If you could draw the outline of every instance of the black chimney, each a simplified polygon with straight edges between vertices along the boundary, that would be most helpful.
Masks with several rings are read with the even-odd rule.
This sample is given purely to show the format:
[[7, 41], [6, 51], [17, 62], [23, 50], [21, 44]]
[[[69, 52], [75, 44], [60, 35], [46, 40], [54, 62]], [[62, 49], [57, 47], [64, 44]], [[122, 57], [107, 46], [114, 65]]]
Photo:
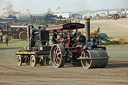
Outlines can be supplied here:
[[90, 18], [87, 18], [85, 19], [86, 23], [85, 22], [86, 29], [86, 43], [90, 42]]

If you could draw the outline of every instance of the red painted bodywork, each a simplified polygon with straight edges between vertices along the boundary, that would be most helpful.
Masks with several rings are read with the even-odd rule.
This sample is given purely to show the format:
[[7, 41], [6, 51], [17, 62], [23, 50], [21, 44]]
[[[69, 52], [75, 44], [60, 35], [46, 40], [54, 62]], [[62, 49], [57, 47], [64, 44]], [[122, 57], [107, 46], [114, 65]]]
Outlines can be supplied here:
[[69, 48], [69, 44], [65, 44], [65, 48]]
[[8, 26], [21, 26], [21, 24], [8, 24]]
[[79, 50], [73, 49], [72, 52], [77, 53], [81, 53], [82, 51], [83, 50]]

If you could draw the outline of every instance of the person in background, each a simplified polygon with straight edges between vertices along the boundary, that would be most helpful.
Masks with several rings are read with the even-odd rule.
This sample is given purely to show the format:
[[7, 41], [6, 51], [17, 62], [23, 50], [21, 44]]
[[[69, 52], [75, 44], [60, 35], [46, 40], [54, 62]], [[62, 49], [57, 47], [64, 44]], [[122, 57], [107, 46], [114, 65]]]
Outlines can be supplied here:
[[8, 45], [8, 37], [6, 37], [5, 40], [7, 47]]
[[0, 35], [0, 42], [3, 43], [3, 35]]
[[100, 30], [100, 27], [98, 26], [97, 31], [99, 34]]
[[53, 33], [52, 40], [52, 44], [59, 44], [57, 37], [57, 30], [54, 30]]

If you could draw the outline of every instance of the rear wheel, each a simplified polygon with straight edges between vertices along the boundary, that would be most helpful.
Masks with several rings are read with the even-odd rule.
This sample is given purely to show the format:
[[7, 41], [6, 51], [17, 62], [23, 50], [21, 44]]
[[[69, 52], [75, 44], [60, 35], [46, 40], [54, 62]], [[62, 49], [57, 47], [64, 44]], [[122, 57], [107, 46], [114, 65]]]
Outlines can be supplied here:
[[36, 65], [36, 56], [35, 55], [31, 55], [30, 60], [30, 65], [33, 67], [37, 66]]
[[56, 44], [54, 46], [53, 44], [50, 54], [51, 58], [51, 62], [54, 67], [56, 68], [63, 67], [64, 66], [66, 61], [66, 57], [62, 55], [66, 54], [65, 53], [65, 47], [64, 49], [63, 45], [58, 44], [60, 45]]
[[20, 40], [27, 40], [27, 32], [21, 31], [23, 32], [20, 32], [19, 36]]
[[17, 55], [17, 62], [18, 66], [21, 66], [23, 62], [23, 58], [22, 55]]

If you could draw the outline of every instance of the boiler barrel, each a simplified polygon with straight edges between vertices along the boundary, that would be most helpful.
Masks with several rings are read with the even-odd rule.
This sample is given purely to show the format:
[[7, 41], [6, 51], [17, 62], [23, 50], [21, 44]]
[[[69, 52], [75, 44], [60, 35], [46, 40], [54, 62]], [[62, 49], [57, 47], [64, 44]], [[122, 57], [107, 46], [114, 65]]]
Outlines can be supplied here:
[[19, 14], [18, 16], [17, 14], [17, 20], [18, 18], [19, 22], [29, 22], [30, 20], [30, 14], [27, 14], [23, 15]]

